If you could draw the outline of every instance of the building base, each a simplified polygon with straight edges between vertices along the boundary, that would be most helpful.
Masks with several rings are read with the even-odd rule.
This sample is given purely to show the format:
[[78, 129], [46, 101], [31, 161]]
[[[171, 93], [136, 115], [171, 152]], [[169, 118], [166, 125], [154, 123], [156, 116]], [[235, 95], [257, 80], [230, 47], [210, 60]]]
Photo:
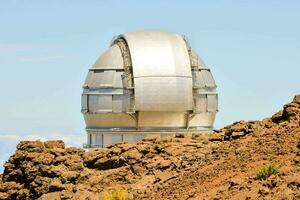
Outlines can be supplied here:
[[98, 129], [92, 128], [86, 129], [87, 133], [87, 143], [82, 146], [85, 148], [102, 148], [112, 144], [124, 142], [132, 143], [136, 143], [141, 141], [147, 138], [157, 138], [161, 139], [167, 137], [173, 137], [178, 134], [183, 134], [188, 135], [205, 133], [213, 130], [213, 127], [199, 127], [192, 129], [169, 129], [165, 130], [153, 129], [154, 128], [148, 129], [139, 130], [127, 129]]

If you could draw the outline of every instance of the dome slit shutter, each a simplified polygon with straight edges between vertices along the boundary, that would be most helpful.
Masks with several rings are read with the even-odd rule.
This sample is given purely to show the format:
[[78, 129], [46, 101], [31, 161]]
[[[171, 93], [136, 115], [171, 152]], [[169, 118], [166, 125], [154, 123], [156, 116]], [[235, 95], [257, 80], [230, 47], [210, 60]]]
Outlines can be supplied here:
[[113, 41], [113, 46], [115, 43], [119, 47], [123, 59], [124, 73], [121, 74], [121, 79], [123, 90], [125, 100], [122, 107], [125, 108], [125, 112], [130, 114], [135, 113], [134, 92], [135, 94], [134, 87], [134, 83], [132, 67], [132, 63], [129, 49], [128, 45], [126, 41], [121, 34], [117, 39]]
[[181, 36], [174, 34], [170, 34], [161, 32], [151, 33], [142, 33], [126, 34], [124, 36], [129, 48], [132, 62], [132, 66], [134, 85], [135, 110], [140, 111], [189, 111], [193, 110], [192, 77], [189, 56], [184, 41]]

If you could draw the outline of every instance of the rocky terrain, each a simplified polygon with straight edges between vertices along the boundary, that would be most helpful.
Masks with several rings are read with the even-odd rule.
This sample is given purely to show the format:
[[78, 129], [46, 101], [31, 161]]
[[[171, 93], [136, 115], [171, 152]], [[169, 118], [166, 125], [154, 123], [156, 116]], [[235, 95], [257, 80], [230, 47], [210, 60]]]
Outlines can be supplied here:
[[[112, 145], [106, 148], [87, 151], [80, 148], [66, 147], [62, 141], [23, 141], [18, 144], [17, 150], [5, 164], [5, 171], [0, 177], [0, 199], [100, 199], [111, 191], [126, 190], [132, 199], [215, 199], [300, 199], [300, 95], [294, 98], [292, 102], [284, 106], [282, 110], [271, 117], [258, 121], [240, 121], [209, 134], [196, 134], [190, 137], [179, 135], [173, 138], [159, 139], [147, 139], [135, 145], [126, 143]], [[268, 164], [272, 164], [278, 166], [278, 172], [263, 180], [257, 179], [257, 169]]]

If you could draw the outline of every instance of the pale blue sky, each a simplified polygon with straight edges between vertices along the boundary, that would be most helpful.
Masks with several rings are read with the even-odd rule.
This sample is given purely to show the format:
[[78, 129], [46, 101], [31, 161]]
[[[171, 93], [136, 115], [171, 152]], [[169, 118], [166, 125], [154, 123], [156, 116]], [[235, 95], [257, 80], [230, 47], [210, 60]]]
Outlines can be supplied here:
[[0, 87], [1, 94], [0, 107], [0, 164], [2, 164], [14, 150], [15, 145], [20, 139], [33, 138], [54, 138], [66, 140], [69, 145], [80, 146], [85, 140], [84, 123], [80, 111], [80, 101], [81, 87], [88, 69], [102, 52], [107, 48], [113, 36], [126, 32], [144, 30], [155, 30], [175, 32], [186, 35], [193, 47], [211, 69], [218, 85], [220, 111], [218, 113], [215, 126], [219, 128], [225, 125], [241, 119], [260, 119], [271, 115], [278, 110], [296, 94], [300, 92], [300, 1], [197, 1], [161, 0], [143, 1], [139, 0], [119, 1], [33, 1], [1, 0], [0, 5]]

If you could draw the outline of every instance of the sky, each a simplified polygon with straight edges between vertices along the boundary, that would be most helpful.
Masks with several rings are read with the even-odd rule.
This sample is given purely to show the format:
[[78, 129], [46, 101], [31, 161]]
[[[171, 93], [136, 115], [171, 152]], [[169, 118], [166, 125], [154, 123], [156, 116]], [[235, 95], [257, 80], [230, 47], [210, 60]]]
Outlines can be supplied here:
[[[15, 146], [22, 139], [62, 139], [70, 146], [83, 146], [86, 136], [83, 118], [80, 112], [80, 97], [84, 80], [88, 70], [96, 60], [108, 47], [113, 36], [132, 31], [156, 30], [180, 33], [186, 36], [193, 48], [211, 69], [218, 86], [219, 100], [219, 109], [214, 128], [218, 128], [239, 120], [257, 120], [270, 116], [279, 110], [296, 95], [300, 93], [300, 1], [286, 1], [266, 0], [238, 1], [224, 0], [212, 1], [190, 0], [185, 1], [175, 0], [154, 0], [150, 1], [132, 0], [73, 1], [59, 0], [44, 1], [18, 0], [0, 0], [0, 89], [1, 93], [0, 104], [0, 166], [4, 163], [15, 150]], [[4, 169], [0, 167], [0, 172]]]

